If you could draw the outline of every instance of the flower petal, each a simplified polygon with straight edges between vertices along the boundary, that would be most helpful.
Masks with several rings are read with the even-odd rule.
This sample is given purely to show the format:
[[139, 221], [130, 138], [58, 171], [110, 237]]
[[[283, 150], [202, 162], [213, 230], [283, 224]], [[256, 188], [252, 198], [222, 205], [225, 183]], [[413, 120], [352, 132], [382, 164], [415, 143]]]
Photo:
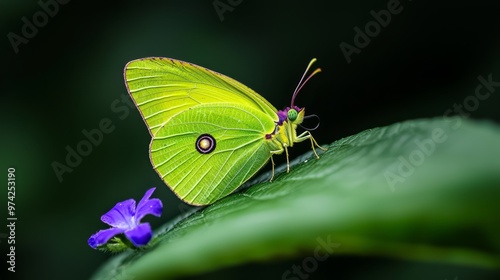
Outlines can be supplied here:
[[151, 227], [148, 223], [144, 223], [136, 226], [135, 228], [125, 231], [125, 236], [132, 242], [134, 246], [139, 247], [145, 245], [150, 241], [152, 237], [152, 232]]
[[162, 203], [159, 199], [155, 198], [153, 199], [149, 199], [149, 198], [152, 194], [154, 192], [155, 188], [150, 188], [146, 193], [139, 203], [137, 207], [135, 215], [135, 219], [136, 223], [139, 223], [142, 218], [148, 214], [151, 214], [158, 217], [161, 216], [162, 210], [163, 208]]
[[154, 187], [152, 188], [151, 188], [147, 191], [146, 192], [141, 200], [138, 205], [140, 206], [143, 202], [147, 201], [155, 190], [156, 188]]
[[105, 214], [101, 216], [101, 221], [113, 227], [124, 229], [124, 230], [133, 228], [135, 225], [133, 219], [135, 212], [135, 200], [130, 199], [118, 203], [110, 210]]
[[136, 210], [135, 218], [137, 222], [138, 223], [142, 218], [148, 214], [151, 214], [160, 218], [162, 211], [163, 208], [161, 200], [154, 198], [141, 205], [141, 207]]
[[88, 245], [94, 249], [99, 246], [106, 244], [109, 240], [110, 239], [116, 235], [124, 232], [124, 230], [119, 228], [109, 228], [111, 229], [101, 230], [93, 235], [88, 239]]

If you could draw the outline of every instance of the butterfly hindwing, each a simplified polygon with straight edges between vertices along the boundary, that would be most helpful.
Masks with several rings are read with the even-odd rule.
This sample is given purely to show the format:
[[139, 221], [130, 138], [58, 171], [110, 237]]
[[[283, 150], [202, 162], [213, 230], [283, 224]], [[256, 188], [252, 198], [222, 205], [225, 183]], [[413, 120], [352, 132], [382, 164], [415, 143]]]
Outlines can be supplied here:
[[[177, 114], [159, 128], [150, 145], [150, 152], [151, 160], [155, 169], [169, 187], [183, 200], [191, 204], [198, 205], [209, 204], [229, 194], [256, 173], [271, 158], [270, 149], [265, 140], [265, 135], [273, 131], [275, 127], [274, 119], [260, 111], [242, 104], [211, 103], [196, 106]], [[202, 136], [214, 140], [214, 149], [207, 153], [200, 152], [197, 148], [197, 141]]]

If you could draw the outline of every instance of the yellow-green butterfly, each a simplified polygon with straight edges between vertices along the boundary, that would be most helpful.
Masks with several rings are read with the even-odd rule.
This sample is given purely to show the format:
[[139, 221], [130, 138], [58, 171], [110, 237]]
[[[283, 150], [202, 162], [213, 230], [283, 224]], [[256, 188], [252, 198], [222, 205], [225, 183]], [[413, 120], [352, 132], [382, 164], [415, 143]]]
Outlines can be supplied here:
[[124, 75], [128, 91], [140, 112], [152, 137], [149, 149], [152, 165], [162, 179], [181, 200], [193, 205], [205, 205], [210, 204], [231, 193], [249, 179], [276, 154], [286, 153], [288, 165], [288, 147], [292, 147], [294, 143], [309, 139], [316, 157], [315, 146], [322, 149], [307, 130], [298, 136], [296, 132], [297, 126], [301, 124], [304, 118], [305, 110], [294, 105], [294, 99], [304, 84], [315, 74], [321, 71], [319, 67], [302, 83], [307, 72], [316, 59], [311, 60], [292, 97], [291, 105], [283, 110], [278, 110], [259, 94], [235, 80], [214, 71], [186, 62], [168, 58], [152, 57], [131, 61], [125, 66]]

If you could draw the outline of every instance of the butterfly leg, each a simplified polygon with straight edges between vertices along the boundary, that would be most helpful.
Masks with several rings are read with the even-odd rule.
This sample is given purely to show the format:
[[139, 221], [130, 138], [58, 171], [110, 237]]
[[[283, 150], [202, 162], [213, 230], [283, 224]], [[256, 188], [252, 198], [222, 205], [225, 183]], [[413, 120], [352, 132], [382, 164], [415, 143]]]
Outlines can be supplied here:
[[273, 155], [278, 154], [284, 153], [283, 152], [283, 150], [285, 150], [287, 158], [287, 173], [289, 170], [289, 164], [288, 155], [288, 151], [286, 146], [279, 146], [279, 149], [275, 150], [271, 150], [270, 152], [271, 156], [272, 168], [272, 175], [270, 181], [272, 181], [274, 177], [274, 168], [275, 164], [273, 159]]
[[316, 151], [315, 146], [319, 148], [324, 151], [328, 150], [326, 149], [328, 148], [324, 148], [319, 145], [309, 131], [306, 131], [301, 134], [297, 136], [294, 142], [301, 142], [307, 140], [305, 139], [309, 139], [311, 142], [312, 149], [317, 158], [319, 159], [319, 156]]
[[272, 171], [272, 175], [269, 181], [271, 182], [273, 180], [274, 176], [274, 168], [275, 164], [273, 158], [273, 154], [271, 154]]
[[285, 151], [287, 164], [287, 173], [289, 173], [290, 167], [289, 161], [289, 157], [288, 150], [286, 145], [283, 146]]
[[287, 165], [287, 173], [289, 173], [290, 168], [289, 159], [288, 146], [289, 145], [282, 145], [282, 148], [279, 150], [275, 151], [271, 151], [271, 154], [281, 154], [283, 151], [284, 150], [286, 155]]

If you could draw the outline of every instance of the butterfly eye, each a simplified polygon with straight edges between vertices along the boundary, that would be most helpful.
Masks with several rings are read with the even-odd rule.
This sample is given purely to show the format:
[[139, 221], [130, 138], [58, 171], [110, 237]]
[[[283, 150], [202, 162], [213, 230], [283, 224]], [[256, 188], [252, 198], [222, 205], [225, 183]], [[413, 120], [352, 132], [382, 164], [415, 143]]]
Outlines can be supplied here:
[[216, 146], [216, 142], [214, 137], [208, 134], [202, 134], [197, 138], [196, 142], [195, 147], [198, 152], [202, 154], [206, 154], [210, 153], [214, 150]]
[[289, 110], [288, 111], [287, 116], [289, 120], [293, 122], [294, 121], [297, 119], [298, 113], [295, 109], [291, 109]]

